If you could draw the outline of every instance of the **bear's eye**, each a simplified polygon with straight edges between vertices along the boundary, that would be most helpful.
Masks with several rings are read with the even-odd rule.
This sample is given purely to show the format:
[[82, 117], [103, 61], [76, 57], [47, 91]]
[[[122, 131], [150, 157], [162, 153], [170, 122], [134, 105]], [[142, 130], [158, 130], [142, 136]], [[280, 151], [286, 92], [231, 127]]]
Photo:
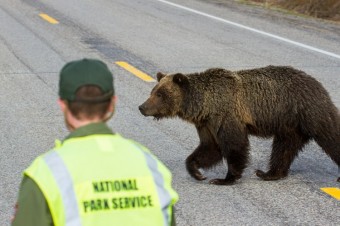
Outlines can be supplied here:
[[162, 97], [162, 94], [160, 92], [156, 92], [156, 96], [160, 98]]

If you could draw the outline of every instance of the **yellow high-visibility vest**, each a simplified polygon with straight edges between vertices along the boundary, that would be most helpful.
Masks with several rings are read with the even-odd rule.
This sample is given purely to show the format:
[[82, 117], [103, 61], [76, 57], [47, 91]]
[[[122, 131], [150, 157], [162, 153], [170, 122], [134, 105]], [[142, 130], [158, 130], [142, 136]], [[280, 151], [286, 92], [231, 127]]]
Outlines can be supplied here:
[[71, 138], [56, 146], [56, 148], [37, 158], [23, 174], [34, 180], [44, 195], [49, 207], [55, 226], [74, 226], [78, 225], [87, 226], [116, 225], [144, 225], [148, 226], [171, 225], [172, 206], [178, 201], [178, 196], [171, 186], [171, 172], [144, 147], [133, 141], [124, 138], [117, 134], [113, 135], [93, 135], [77, 138]]

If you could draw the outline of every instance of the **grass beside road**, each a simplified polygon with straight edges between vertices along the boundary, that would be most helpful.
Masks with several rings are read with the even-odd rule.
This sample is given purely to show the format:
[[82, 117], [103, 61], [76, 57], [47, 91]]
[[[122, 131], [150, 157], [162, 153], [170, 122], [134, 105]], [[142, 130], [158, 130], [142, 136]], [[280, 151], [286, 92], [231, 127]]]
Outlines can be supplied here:
[[340, 0], [236, 0], [240, 2], [253, 3], [262, 6], [266, 8], [272, 8], [282, 10], [286, 10], [297, 13], [323, 19], [331, 20], [336, 22], [340, 22]]

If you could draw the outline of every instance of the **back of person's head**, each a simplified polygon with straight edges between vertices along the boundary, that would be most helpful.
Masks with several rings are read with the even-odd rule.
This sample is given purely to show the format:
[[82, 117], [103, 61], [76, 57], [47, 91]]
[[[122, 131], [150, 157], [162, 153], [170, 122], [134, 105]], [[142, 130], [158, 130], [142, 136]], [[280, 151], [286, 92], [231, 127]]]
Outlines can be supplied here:
[[72, 114], [78, 119], [83, 119], [104, 118], [114, 94], [113, 79], [112, 74], [106, 65], [106, 64], [101, 61], [92, 59], [83, 59], [81, 60], [73, 61], [66, 64], [62, 69], [60, 73], [59, 88], [59, 93], [60, 99], [64, 100]]

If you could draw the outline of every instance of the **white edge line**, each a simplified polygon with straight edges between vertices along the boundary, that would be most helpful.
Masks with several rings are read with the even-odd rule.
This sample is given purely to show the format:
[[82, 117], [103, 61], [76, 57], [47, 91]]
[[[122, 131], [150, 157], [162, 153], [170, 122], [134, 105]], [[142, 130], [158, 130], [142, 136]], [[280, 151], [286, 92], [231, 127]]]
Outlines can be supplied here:
[[235, 26], [247, 30], [273, 38], [288, 43], [304, 48], [310, 50], [330, 56], [336, 58], [340, 59], [340, 55], [330, 52], [311, 46], [298, 42], [282, 37], [256, 29], [240, 24], [224, 19], [196, 10], [177, 4], [168, 1], [162, 0], [155, 0], [175, 7], [176, 7], [187, 11], [207, 17], [215, 20]]

